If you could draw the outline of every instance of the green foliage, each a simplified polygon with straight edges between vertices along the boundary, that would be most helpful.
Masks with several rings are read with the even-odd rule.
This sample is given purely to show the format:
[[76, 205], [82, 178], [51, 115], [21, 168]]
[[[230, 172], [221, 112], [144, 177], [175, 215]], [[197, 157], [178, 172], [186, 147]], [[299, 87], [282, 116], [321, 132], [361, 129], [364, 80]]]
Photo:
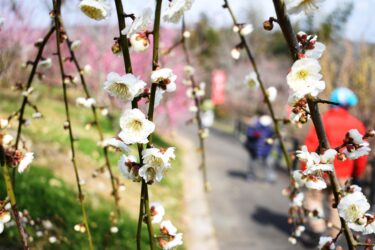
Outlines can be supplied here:
[[[37, 249], [87, 249], [87, 243], [86, 234], [74, 231], [74, 225], [81, 223], [81, 209], [74, 190], [62, 180], [55, 177], [51, 171], [46, 168], [42, 168], [33, 166], [32, 170], [17, 176], [17, 182], [16, 195], [19, 209], [27, 208], [33, 220], [38, 224], [43, 220], [50, 220], [53, 225], [52, 229], [42, 237], [37, 237], [35, 229], [28, 226], [26, 231], [34, 238], [33, 246]], [[102, 200], [96, 208], [90, 203], [90, 199], [86, 199], [85, 203], [90, 221], [91, 232], [97, 249], [135, 249], [135, 240], [136, 222], [123, 212], [118, 223], [119, 232], [115, 234], [110, 233], [111, 223], [109, 217], [111, 211], [112, 203]], [[16, 228], [13, 226], [5, 230], [0, 236], [0, 245], [6, 248], [17, 249], [19, 240]], [[51, 244], [48, 241], [49, 236], [55, 236], [59, 239], [59, 243]], [[142, 243], [147, 244], [147, 231], [143, 232]], [[5, 192], [4, 185], [1, 185], [0, 196], [5, 198]]]

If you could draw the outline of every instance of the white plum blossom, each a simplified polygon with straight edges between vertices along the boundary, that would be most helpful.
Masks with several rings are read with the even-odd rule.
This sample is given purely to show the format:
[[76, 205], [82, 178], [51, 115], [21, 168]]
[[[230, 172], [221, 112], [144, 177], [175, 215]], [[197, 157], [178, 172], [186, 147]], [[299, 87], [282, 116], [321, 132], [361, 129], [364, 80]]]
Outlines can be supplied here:
[[306, 188], [311, 189], [319, 190], [323, 190], [323, 189], [327, 188], [327, 185], [323, 178], [314, 176], [312, 175], [308, 175], [307, 177], [306, 175], [306, 180], [305, 184]]
[[319, 240], [318, 249], [323, 250], [334, 250], [336, 248], [334, 242], [333, 243], [333, 238], [328, 236], [321, 236]]
[[327, 186], [323, 178], [313, 175], [306, 175], [300, 170], [296, 170], [294, 171], [293, 172], [293, 178], [296, 183], [296, 186], [301, 188], [301, 187], [305, 186], [310, 189], [314, 189], [319, 190], [325, 189]]
[[177, 76], [173, 73], [172, 69], [166, 68], [163, 68], [159, 69], [152, 71], [151, 75], [151, 79], [152, 83], [156, 83], [164, 90], [168, 92], [172, 92], [176, 90], [176, 85], [175, 80], [176, 82]]
[[293, 91], [293, 94], [301, 98], [308, 94], [316, 97], [319, 93], [325, 89], [325, 82], [321, 81], [322, 77], [320, 73], [321, 67], [316, 59], [310, 58], [304, 58], [296, 61], [293, 65], [290, 71], [287, 76], [287, 82], [289, 86]]
[[91, 65], [87, 64], [87, 66], [86, 64], [82, 70], [82, 74], [85, 75], [91, 75], [92, 71], [92, 69]]
[[317, 36], [315, 35], [309, 35], [302, 31], [301, 31], [297, 33], [297, 38], [299, 41], [299, 46], [303, 48], [304, 50], [304, 57], [308, 58], [319, 59], [322, 55], [325, 50], [326, 46], [322, 43], [321, 42], [317, 42]]
[[18, 171], [19, 173], [23, 173], [25, 170], [31, 163], [34, 159], [34, 153], [30, 152], [27, 152], [23, 157], [23, 158], [20, 162], [18, 166]]
[[187, 98], [188, 97], [190, 98], [199, 97], [197, 98], [202, 97], [205, 95], [205, 90], [206, 84], [205, 82], [201, 82], [198, 86], [196, 86], [193, 88], [188, 88], [186, 91]]
[[130, 150], [126, 144], [121, 140], [118, 138], [110, 138], [106, 139], [101, 143], [102, 147], [112, 147], [121, 151], [125, 153], [130, 151]]
[[149, 47], [150, 43], [150, 42], [147, 36], [143, 33], [137, 33], [130, 36], [130, 44], [132, 49], [137, 52], [144, 52]]
[[348, 149], [345, 149], [343, 152], [349, 159], [354, 160], [366, 155], [368, 155], [371, 150], [369, 146], [369, 143], [365, 142], [367, 143], [363, 143], [358, 149], [352, 151], [348, 151]]
[[270, 86], [272, 87], [270, 87], [266, 89], [266, 93], [270, 102], [272, 102], [276, 100], [278, 91], [276, 87]]
[[189, 111], [193, 113], [196, 113], [198, 110], [197, 106], [193, 105], [191, 106], [189, 106]]
[[299, 225], [295, 230], [295, 235], [296, 237], [300, 237], [302, 233], [306, 230], [306, 227], [302, 225]]
[[79, 97], [77, 98], [76, 99], [76, 104], [88, 108], [94, 107], [96, 103], [96, 100], [93, 98], [89, 98]]
[[155, 130], [155, 126], [153, 122], [149, 121], [141, 110], [137, 109], [126, 109], [120, 119], [120, 126], [122, 131], [118, 135], [123, 142], [127, 144], [140, 143], [148, 143], [148, 136]]
[[5, 210], [1, 210], [0, 213], [0, 235], [4, 230], [4, 225], [11, 220], [11, 216], [9, 211]]
[[164, 250], [168, 250], [176, 248], [178, 246], [183, 244], [183, 235], [182, 233], [178, 233], [178, 234], [171, 236], [169, 236], [169, 241], [159, 240], [159, 244], [163, 249]]
[[110, 5], [104, 0], [82, 0], [79, 5], [80, 8], [83, 13], [87, 16], [95, 20], [101, 20], [105, 19], [109, 16], [110, 12]]
[[326, 46], [323, 43], [319, 42], [315, 42], [314, 47], [313, 49], [307, 49], [305, 53], [305, 56], [308, 58], [319, 59], [322, 55], [325, 50]]
[[175, 153], [174, 155], [175, 148], [171, 147], [167, 149], [149, 148], [142, 151], [142, 157], [144, 165], [139, 169], [139, 175], [144, 178], [147, 183], [160, 182], [163, 177], [164, 170], [171, 167], [170, 161], [175, 158]]
[[343, 153], [350, 159], [354, 160], [359, 158], [365, 155], [368, 155], [371, 150], [370, 146], [369, 148], [369, 143], [363, 140], [363, 135], [356, 129], [350, 129], [346, 136], [349, 144], [344, 150]]
[[81, 45], [81, 41], [80, 40], [76, 40], [74, 41], [70, 44], [70, 48], [71, 50], [75, 50], [79, 48]]
[[320, 155], [315, 152], [309, 152], [306, 146], [304, 145], [301, 149], [296, 151], [296, 156], [302, 161], [306, 162], [306, 169], [303, 173], [306, 175], [312, 174], [317, 171], [333, 171], [334, 168], [333, 163], [337, 154], [337, 151], [333, 149], [329, 149], [325, 151], [322, 155]]
[[297, 243], [297, 239], [295, 237], [291, 236], [289, 237], [288, 238], [289, 243], [292, 243], [290, 244], [295, 245]]
[[135, 19], [130, 26], [128, 26], [124, 29], [121, 32], [122, 35], [127, 35], [128, 38], [132, 37], [131, 36], [136, 34], [140, 32], [144, 33], [147, 29], [147, 27], [150, 23], [152, 18], [152, 11], [150, 8], [146, 8], [145, 10], [144, 8], [142, 15], [139, 16], [135, 18]]
[[8, 119], [6, 119], [0, 118], [0, 129], [5, 129], [9, 124], [9, 123]]
[[47, 69], [51, 68], [52, 64], [52, 59], [50, 58], [45, 59], [40, 61], [39, 60], [38, 67], [43, 67], [41, 68]]
[[236, 47], [231, 50], [231, 55], [233, 59], [238, 60], [240, 57], [240, 50]]
[[339, 202], [337, 207], [339, 214], [339, 216], [349, 223], [349, 227], [353, 227], [352, 223], [357, 223], [359, 219], [363, 217], [368, 210], [370, 209], [370, 205], [367, 200], [366, 196], [361, 192], [352, 192], [354, 193], [349, 193], [344, 196]]
[[123, 155], [118, 162], [118, 164], [120, 171], [124, 177], [130, 180], [137, 181], [138, 179], [138, 170], [135, 164], [137, 160], [135, 156], [131, 155], [128, 156], [124, 155]]
[[240, 33], [242, 36], [246, 36], [252, 33], [254, 29], [252, 24], [247, 24], [243, 25], [240, 29]]
[[191, 65], [188, 65], [184, 66], [184, 76], [188, 78], [192, 76], [193, 75], [195, 71], [194, 67], [191, 66]]
[[162, 221], [160, 225], [160, 231], [164, 234], [168, 235], [172, 235], [173, 236], [177, 234], [177, 229], [172, 223], [170, 220], [164, 220], [166, 221]]
[[183, 33], [183, 37], [189, 39], [191, 36], [191, 32], [187, 30], [186, 29]]
[[146, 85], [146, 83], [137, 77], [132, 74], [128, 74], [121, 76], [114, 72], [112, 72], [107, 75], [107, 80], [104, 84], [104, 89], [112, 96], [113, 96], [117, 97], [125, 101], [132, 101], [138, 94], [142, 93], [144, 88]]
[[4, 136], [3, 134], [2, 141], [2, 145], [6, 147], [9, 146], [10, 146], [14, 139], [13, 136], [9, 135], [10, 134], [5, 134]]
[[208, 128], [213, 126], [215, 118], [215, 115], [213, 111], [212, 110], [209, 110], [201, 112], [201, 120], [203, 127]]
[[304, 194], [303, 192], [299, 192], [295, 195], [294, 196], [292, 200], [292, 204], [293, 206], [302, 207], [304, 198]]
[[319, 4], [325, 0], [287, 0], [285, 1], [287, 9], [290, 14], [297, 14], [303, 11], [306, 14], [310, 14], [319, 9], [318, 3]]
[[157, 202], [154, 202], [150, 204], [150, 212], [152, 220], [152, 224], [160, 223], [162, 220], [165, 214], [165, 210], [161, 203]]
[[165, 11], [163, 15], [163, 17], [164, 21], [174, 23], [180, 22], [179, 21], [184, 14], [184, 12], [190, 10], [194, 1], [195, 0], [172, 0], [174, 1], [170, 2], [168, 7]]
[[247, 76], [246, 74], [244, 81], [245, 85], [247, 85], [250, 89], [254, 89], [258, 88], [259, 84], [259, 82], [257, 78], [257, 76], [255, 72], [250, 72]]

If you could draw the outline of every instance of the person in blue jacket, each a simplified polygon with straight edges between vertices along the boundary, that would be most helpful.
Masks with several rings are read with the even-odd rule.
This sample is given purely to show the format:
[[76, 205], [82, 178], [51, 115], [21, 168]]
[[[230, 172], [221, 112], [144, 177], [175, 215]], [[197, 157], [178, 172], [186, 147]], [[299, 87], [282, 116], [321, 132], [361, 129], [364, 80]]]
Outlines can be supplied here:
[[247, 139], [245, 145], [250, 157], [249, 170], [247, 176], [247, 180], [255, 180], [256, 178], [255, 168], [259, 166], [265, 169], [266, 176], [266, 180], [272, 183], [276, 181], [276, 175], [274, 171], [273, 166], [270, 161], [270, 155], [272, 148], [272, 143], [270, 143], [270, 139], [272, 139], [274, 132], [272, 125], [272, 120], [270, 116], [266, 115], [262, 115], [254, 121], [247, 129], [246, 135]]

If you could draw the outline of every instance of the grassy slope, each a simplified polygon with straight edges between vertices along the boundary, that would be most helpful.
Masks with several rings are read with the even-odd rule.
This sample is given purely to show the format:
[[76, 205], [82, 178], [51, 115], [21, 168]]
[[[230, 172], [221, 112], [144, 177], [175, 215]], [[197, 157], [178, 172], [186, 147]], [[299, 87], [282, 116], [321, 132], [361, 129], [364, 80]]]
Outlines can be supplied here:
[[[54, 245], [53, 249], [83, 249], [86, 245], [85, 236], [73, 230], [73, 226], [80, 222], [80, 210], [76, 199], [73, 170], [70, 162], [67, 132], [63, 130], [62, 125], [65, 119], [64, 109], [61, 100], [60, 88], [52, 87], [38, 86], [37, 91], [31, 98], [46, 118], [32, 121], [31, 125], [23, 130], [27, 143], [37, 155], [34, 166], [27, 172], [19, 177], [17, 188], [20, 208], [29, 210], [32, 216], [42, 219], [56, 219], [59, 225], [56, 230], [62, 240], [58, 248]], [[79, 91], [70, 89], [72, 123], [75, 136], [79, 139], [76, 144], [77, 150], [77, 156], [81, 177], [87, 182], [84, 187], [87, 197], [88, 214], [92, 223], [95, 242], [99, 249], [103, 249], [110, 226], [109, 215], [113, 202], [110, 196], [110, 184], [107, 174], [102, 174], [96, 178], [91, 177], [94, 170], [104, 164], [101, 150], [96, 146], [98, 138], [95, 128], [85, 129], [85, 124], [91, 121], [91, 110], [75, 107], [74, 100]], [[120, 176], [120, 180], [126, 184], [127, 190], [121, 194], [121, 204], [124, 214], [119, 223], [120, 232], [111, 239], [106, 249], [117, 249], [121, 246], [130, 249], [134, 249], [134, 241], [135, 225], [138, 212], [140, 183], [131, 183]], [[165, 205], [167, 212], [167, 219], [172, 219], [177, 225], [181, 225], [181, 213], [177, 213], [182, 210], [182, 184], [179, 157], [175, 164], [161, 184], [153, 185], [150, 189], [150, 196], [152, 201], [160, 201]], [[17, 94], [1, 89], [0, 94], [0, 116], [6, 117], [17, 109], [20, 104], [20, 100]], [[117, 130], [117, 118], [114, 119], [114, 126], [108, 119], [100, 118], [107, 137], [113, 136]], [[6, 243], [14, 244], [15, 230], [8, 230], [6, 234], [0, 235], [0, 246]], [[115, 174], [119, 176], [116, 164], [121, 154], [113, 152], [110, 156]], [[161, 138], [156, 136], [153, 143], [162, 146], [170, 145]], [[48, 186], [51, 179], [55, 179], [62, 185], [52, 188]], [[32, 112], [29, 108], [26, 115], [31, 116]], [[4, 197], [4, 189], [2, 193], [0, 197]], [[14, 124], [13, 135], [16, 128]]]

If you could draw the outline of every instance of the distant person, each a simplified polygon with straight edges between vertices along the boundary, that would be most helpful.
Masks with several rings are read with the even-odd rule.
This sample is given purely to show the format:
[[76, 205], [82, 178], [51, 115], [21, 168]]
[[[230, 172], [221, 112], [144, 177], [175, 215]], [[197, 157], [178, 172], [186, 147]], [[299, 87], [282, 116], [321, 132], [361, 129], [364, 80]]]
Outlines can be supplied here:
[[247, 137], [245, 145], [250, 157], [249, 170], [247, 176], [247, 180], [255, 180], [256, 178], [255, 168], [259, 166], [265, 168], [266, 176], [266, 180], [272, 183], [276, 181], [276, 175], [273, 168], [274, 166], [270, 162], [270, 155], [272, 148], [272, 144], [268, 143], [268, 139], [272, 137], [274, 133], [272, 126], [272, 120], [270, 116], [264, 115], [259, 116], [261, 117], [256, 117], [252, 124], [247, 128], [246, 137]]
[[[346, 134], [351, 129], [358, 129], [359, 132], [363, 134], [366, 132], [364, 124], [358, 119], [349, 113], [350, 108], [357, 105], [358, 99], [356, 95], [348, 88], [341, 87], [334, 90], [330, 96], [330, 101], [340, 104], [338, 106], [332, 105], [328, 111], [322, 116], [322, 118], [329, 143], [333, 147], [341, 145]], [[341, 227], [339, 216], [337, 210], [332, 208], [331, 203], [333, 196], [332, 194], [326, 197], [323, 191], [313, 190], [308, 190], [305, 197], [305, 208], [312, 210], [316, 210], [323, 214], [323, 201], [328, 198], [329, 204], [329, 216], [325, 216], [334, 225], [329, 232], [333, 237], [337, 235], [338, 231], [334, 226]], [[335, 160], [334, 165], [337, 177], [339, 180], [341, 186], [343, 186], [345, 182], [351, 178], [353, 179], [354, 183], [358, 183], [358, 181], [364, 172], [367, 162], [367, 155], [356, 160], [351, 160], [341, 161]], [[310, 126], [310, 129], [305, 140], [305, 144], [310, 152], [316, 150], [318, 146], [318, 140], [314, 128]], [[309, 224], [313, 233], [317, 237], [326, 231], [326, 224], [324, 220], [316, 219], [311, 219]]]

